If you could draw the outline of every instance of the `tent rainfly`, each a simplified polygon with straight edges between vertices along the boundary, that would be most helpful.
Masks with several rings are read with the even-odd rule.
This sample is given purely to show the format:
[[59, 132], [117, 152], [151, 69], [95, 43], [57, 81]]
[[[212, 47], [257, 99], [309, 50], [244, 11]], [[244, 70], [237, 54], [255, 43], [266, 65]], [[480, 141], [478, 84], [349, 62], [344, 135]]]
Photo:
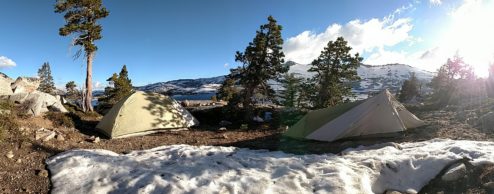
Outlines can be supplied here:
[[347, 103], [333, 107], [317, 110], [310, 112], [288, 130], [283, 135], [294, 138], [302, 138], [323, 141], [334, 141], [340, 139], [349, 137], [370, 136], [370, 135], [379, 137], [387, 133], [399, 132], [424, 125], [424, 122], [411, 113], [400, 103], [394, 98], [387, 89], [377, 95], [366, 100]]
[[187, 128], [199, 124], [197, 120], [184, 108], [180, 104], [170, 97], [156, 93], [147, 93], [138, 91], [121, 100], [111, 108], [109, 112], [103, 117], [96, 127], [98, 129], [103, 133], [111, 138], [117, 138], [142, 135], [158, 132], [160, 130], [173, 130]]

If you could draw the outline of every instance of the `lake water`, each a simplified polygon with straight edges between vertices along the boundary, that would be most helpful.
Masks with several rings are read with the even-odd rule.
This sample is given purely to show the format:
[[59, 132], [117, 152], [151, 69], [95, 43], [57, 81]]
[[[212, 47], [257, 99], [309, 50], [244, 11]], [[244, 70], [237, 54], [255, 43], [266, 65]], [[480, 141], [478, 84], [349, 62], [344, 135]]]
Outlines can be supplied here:
[[189, 100], [211, 100], [211, 97], [215, 95], [215, 93], [201, 93], [199, 94], [181, 95], [172, 95], [172, 99], [173, 98], [178, 101]]

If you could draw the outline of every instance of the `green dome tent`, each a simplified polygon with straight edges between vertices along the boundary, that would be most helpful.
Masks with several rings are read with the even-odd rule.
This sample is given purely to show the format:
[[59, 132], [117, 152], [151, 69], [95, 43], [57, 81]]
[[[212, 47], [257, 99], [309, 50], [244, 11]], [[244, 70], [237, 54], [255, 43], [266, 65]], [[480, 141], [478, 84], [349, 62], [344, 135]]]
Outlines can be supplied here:
[[167, 96], [156, 93], [147, 93], [138, 91], [121, 100], [111, 108], [109, 112], [103, 117], [96, 127], [98, 129], [103, 133], [111, 138], [116, 138], [141, 135], [157, 132], [159, 130], [181, 129], [190, 127], [198, 124], [198, 122], [189, 112], [173, 99]]
[[317, 110], [310, 112], [294, 125], [287, 130], [284, 134], [286, 136], [299, 139], [309, 139], [323, 141], [333, 141], [344, 138], [351, 137], [367, 136], [369, 135], [378, 136], [382, 134], [405, 131], [410, 128], [414, 128], [424, 125], [424, 122], [411, 113], [389, 93], [387, 89], [377, 95], [366, 100], [342, 104], [334, 107]]

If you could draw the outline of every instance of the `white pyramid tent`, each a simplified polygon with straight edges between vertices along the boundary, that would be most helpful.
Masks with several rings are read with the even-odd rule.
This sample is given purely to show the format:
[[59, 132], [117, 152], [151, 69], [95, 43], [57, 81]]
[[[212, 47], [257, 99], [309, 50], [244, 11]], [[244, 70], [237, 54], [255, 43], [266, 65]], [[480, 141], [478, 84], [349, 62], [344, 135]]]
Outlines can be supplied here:
[[405, 131], [410, 128], [414, 128], [424, 125], [424, 122], [411, 113], [389, 93], [387, 89], [377, 95], [366, 100], [344, 104], [334, 107], [322, 109], [310, 112], [287, 131], [284, 135], [295, 138], [303, 138], [324, 141], [332, 141], [344, 138], [351, 137], [365, 136], [377, 134], [382, 134]]
[[160, 130], [182, 129], [190, 127], [198, 124], [198, 122], [189, 112], [173, 99], [167, 96], [156, 93], [147, 93], [138, 91], [123, 99], [113, 106], [107, 114], [102, 119], [98, 124], [96, 128], [111, 138], [115, 138], [142, 135], [156, 132]]

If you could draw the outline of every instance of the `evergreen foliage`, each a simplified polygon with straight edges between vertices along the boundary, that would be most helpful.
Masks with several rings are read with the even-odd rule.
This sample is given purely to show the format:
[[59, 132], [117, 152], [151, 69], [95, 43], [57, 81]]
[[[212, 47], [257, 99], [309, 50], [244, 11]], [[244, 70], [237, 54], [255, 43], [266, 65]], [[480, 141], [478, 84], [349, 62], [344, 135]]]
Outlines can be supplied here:
[[361, 80], [357, 73], [357, 69], [363, 59], [358, 53], [353, 56], [349, 53], [352, 49], [342, 37], [338, 37], [335, 41], [329, 41], [326, 47], [321, 52], [320, 56], [311, 63], [310, 66], [309, 72], [315, 72], [315, 76], [310, 81], [313, 85], [314, 89], [316, 93], [315, 97], [311, 99], [313, 107], [317, 109], [333, 106], [344, 102], [345, 101], [344, 97], [353, 95], [350, 82]]
[[229, 102], [237, 95], [238, 95], [239, 91], [236, 86], [238, 74], [238, 69], [230, 69], [231, 73], [228, 75], [226, 77], [222, 84], [217, 93], [217, 95], [219, 98], [220, 99]]
[[457, 100], [463, 96], [467, 96], [469, 89], [466, 87], [471, 87], [464, 83], [475, 81], [476, 77], [472, 67], [464, 62], [462, 57], [457, 54], [452, 58], [448, 58], [446, 63], [440, 67], [436, 76], [434, 76], [430, 83], [430, 86], [433, 90], [432, 100], [442, 106], [447, 104], [452, 103]]
[[275, 96], [275, 92], [267, 82], [269, 80], [277, 79], [282, 74], [288, 71], [288, 67], [284, 65], [284, 54], [282, 50], [283, 41], [281, 34], [282, 26], [277, 24], [277, 22], [272, 16], [268, 16], [268, 23], [260, 26], [253, 41], [249, 43], [244, 52], [237, 51], [235, 58], [236, 62], [240, 62], [244, 65], [238, 69], [238, 76], [233, 76], [238, 78], [238, 83], [243, 89], [240, 94], [239, 101], [245, 110], [245, 120], [252, 118], [253, 112], [253, 107], [256, 102], [254, 96], [262, 96], [272, 101], [276, 101]]
[[281, 86], [285, 89], [280, 92], [281, 102], [281, 104], [286, 107], [294, 107], [298, 106], [298, 98], [300, 90], [302, 78], [298, 78], [294, 73], [290, 73], [290, 74], [287, 73], [283, 75], [282, 79], [280, 79]]
[[312, 109], [313, 105], [312, 102], [314, 102], [316, 98], [316, 89], [312, 79], [302, 79], [300, 83], [297, 100], [297, 107], [299, 107], [305, 109]]
[[103, 97], [97, 100], [100, 102], [106, 105], [110, 105], [112, 106], [125, 97], [133, 93], [134, 92], [133, 87], [131, 81], [128, 77], [128, 72], [126, 66], [127, 65], [124, 65], [121, 70], [119, 74], [114, 73], [107, 81], [114, 87], [106, 87], [104, 93], [104, 97]]
[[68, 36], [72, 34], [76, 34], [76, 38], [71, 42], [75, 46], [80, 46], [83, 48], [75, 54], [75, 58], [78, 58], [82, 53], [84, 51], [86, 58], [87, 65], [85, 86], [86, 90], [84, 93], [83, 101], [83, 110], [86, 112], [92, 112], [93, 108], [91, 103], [92, 99], [92, 66], [94, 55], [97, 50], [97, 46], [93, 42], [102, 38], [101, 34], [102, 28], [97, 22], [100, 19], [107, 17], [109, 14], [108, 10], [102, 5], [102, 0], [57, 0], [55, 7], [55, 12], [64, 14], [64, 18], [66, 22], [64, 26], [58, 30], [61, 36]]
[[45, 93], [54, 94], [56, 87], [55, 89], [53, 78], [51, 74], [51, 70], [50, 66], [48, 62], [45, 62], [38, 71], [38, 75], [40, 79], [40, 84], [38, 88], [38, 90]]
[[65, 86], [67, 93], [66, 92], [66, 97], [72, 99], [79, 99], [81, 94], [80, 93], [77, 89], [77, 86], [74, 81], [68, 81]]
[[399, 101], [404, 102], [411, 100], [414, 96], [415, 97], [419, 95], [419, 81], [415, 74], [415, 72], [411, 72], [410, 75], [409, 79], [405, 80], [403, 83], [398, 97]]

